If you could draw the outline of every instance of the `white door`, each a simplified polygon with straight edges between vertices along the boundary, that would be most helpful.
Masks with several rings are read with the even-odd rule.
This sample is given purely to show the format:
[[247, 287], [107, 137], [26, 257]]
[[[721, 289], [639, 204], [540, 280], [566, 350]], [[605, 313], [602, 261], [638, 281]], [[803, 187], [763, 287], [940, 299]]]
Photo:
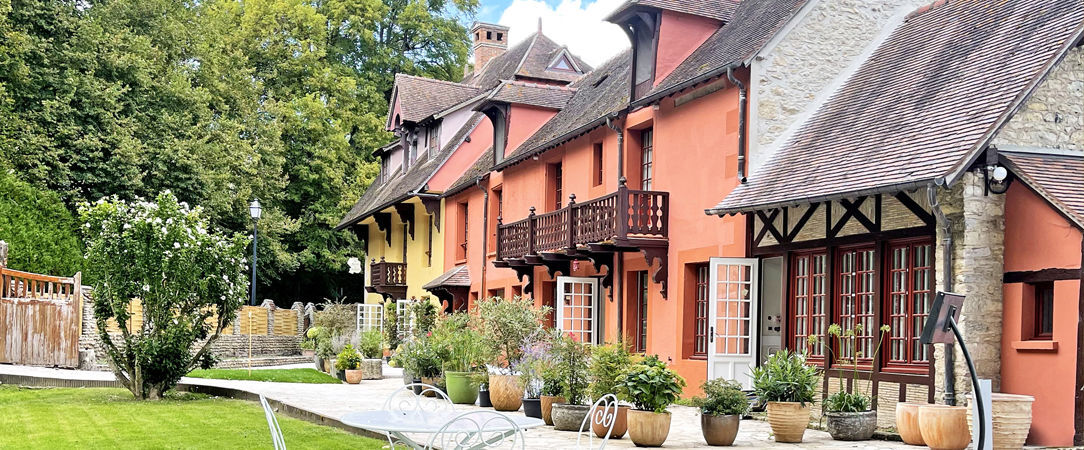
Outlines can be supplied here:
[[599, 296], [599, 280], [595, 278], [567, 277], [557, 277], [557, 294], [555, 302], [556, 316], [556, 326], [559, 330], [573, 334], [582, 342], [601, 344], [601, 329]]
[[709, 316], [708, 379], [721, 378], [738, 381], [746, 389], [752, 389], [751, 372], [755, 364], [757, 341], [757, 300], [758, 260], [741, 258], [710, 258]]

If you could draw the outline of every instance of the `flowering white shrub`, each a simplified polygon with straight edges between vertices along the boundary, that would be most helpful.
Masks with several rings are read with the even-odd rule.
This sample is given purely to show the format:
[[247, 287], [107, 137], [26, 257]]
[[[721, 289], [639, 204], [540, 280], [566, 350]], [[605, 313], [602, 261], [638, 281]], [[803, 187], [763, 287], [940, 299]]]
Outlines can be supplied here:
[[[118, 379], [138, 398], [158, 398], [194, 368], [214, 365], [210, 346], [224, 327], [234, 320], [247, 295], [249, 283], [245, 274], [247, 262], [243, 256], [250, 238], [237, 234], [230, 236], [209, 230], [208, 221], [200, 208], [190, 208], [167, 191], [159, 195], [155, 202], [126, 202], [115, 198], [103, 199], [79, 208], [87, 246], [86, 265], [94, 280], [94, 306], [97, 328]], [[142, 327], [132, 330], [122, 325], [120, 336], [111, 337], [107, 331], [107, 321], [112, 318], [120, 325], [130, 320], [129, 306], [136, 298], [142, 303]]]

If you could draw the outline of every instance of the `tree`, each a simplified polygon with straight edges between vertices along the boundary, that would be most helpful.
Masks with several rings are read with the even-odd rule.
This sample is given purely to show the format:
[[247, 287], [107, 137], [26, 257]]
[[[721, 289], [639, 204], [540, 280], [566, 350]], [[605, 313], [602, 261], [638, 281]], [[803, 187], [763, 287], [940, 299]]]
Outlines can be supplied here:
[[[155, 202], [126, 202], [112, 197], [80, 208], [80, 218], [86, 224], [87, 266], [95, 281], [93, 297], [97, 330], [118, 380], [138, 399], [157, 399], [194, 368], [210, 368], [214, 362], [211, 346], [223, 329], [235, 319], [248, 291], [244, 253], [249, 240], [243, 235], [222, 233], [209, 229], [209, 222], [200, 208], [190, 209], [167, 191], [158, 196]], [[142, 305], [142, 325], [137, 329], [120, 326], [120, 336], [115, 339], [107, 332], [107, 323], [111, 318], [119, 324], [129, 324], [129, 305], [137, 299]]]
[[37, 189], [24, 182], [17, 180], [12, 172], [0, 168], [0, 239], [10, 244], [11, 251], [8, 266], [14, 269], [57, 276], [71, 276], [82, 268], [83, 245], [76, 233], [75, 219], [54, 193]]

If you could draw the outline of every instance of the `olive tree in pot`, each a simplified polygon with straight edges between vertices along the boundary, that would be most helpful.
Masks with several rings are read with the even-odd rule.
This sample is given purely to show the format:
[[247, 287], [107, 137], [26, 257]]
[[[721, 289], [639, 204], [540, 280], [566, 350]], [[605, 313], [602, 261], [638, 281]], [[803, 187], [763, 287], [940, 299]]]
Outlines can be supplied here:
[[359, 368], [362, 359], [353, 346], [348, 343], [338, 355], [335, 363], [337, 371], [344, 374], [346, 382], [350, 384], [359, 384], [363, 377], [363, 373]]
[[554, 338], [553, 347], [553, 355], [560, 378], [561, 394], [567, 402], [554, 404], [551, 413], [555, 431], [579, 431], [581, 425], [590, 410], [587, 393], [589, 386], [589, 381], [587, 368], [590, 361], [590, 347], [582, 342], [574, 333], [560, 333]]
[[433, 330], [431, 339], [436, 340], [443, 349], [442, 353], [444, 357], [443, 365], [444, 377], [447, 387], [447, 393], [452, 402], [458, 404], [474, 404], [479, 394], [479, 387], [477, 373], [485, 370], [486, 348], [482, 342], [480, 334], [470, 326], [470, 316], [465, 313], [456, 313], [439, 318]]
[[490, 298], [479, 301], [475, 308], [478, 324], [477, 328], [481, 331], [483, 339], [490, 351], [490, 364], [497, 371], [489, 376], [489, 396], [495, 410], [502, 411], [517, 411], [522, 404], [523, 392], [520, 377], [516, 376], [512, 363], [520, 359], [523, 345], [529, 337], [540, 333], [542, 323], [549, 311], [548, 307], [536, 307], [531, 299], [518, 297], [511, 299]]
[[761, 400], [767, 402], [767, 416], [776, 442], [793, 443], [801, 442], [810, 417], [810, 407], [814, 400], [816, 386], [820, 379], [816, 368], [806, 364], [804, 355], [784, 349], [770, 356], [766, 363], [753, 369], [753, 383], [755, 392]]
[[358, 338], [359, 349], [364, 359], [360, 363], [360, 368], [362, 372], [362, 379], [370, 380], [383, 378], [382, 369], [383, 337], [379, 330], [374, 329], [363, 332]]
[[[822, 405], [827, 422], [827, 428], [833, 439], [848, 441], [866, 440], [871, 438], [877, 426], [877, 411], [871, 409], [872, 400], [872, 382], [866, 384], [870, 389], [869, 393], [849, 392], [845, 389], [843, 377], [839, 377], [839, 391], [827, 397]], [[861, 324], [856, 325], [854, 329], [843, 331], [839, 324], [831, 324], [828, 329], [829, 335], [835, 338], [839, 349], [847, 348], [854, 349], [854, 356], [848, 361], [837, 355], [836, 361], [842, 364], [850, 363], [851, 367], [852, 385], [856, 390], [859, 378], [859, 359], [863, 356], [861, 351], [857, 351], [858, 337], [864, 332]], [[887, 324], [880, 328], [880, 338], [874, 351], [872, 360], [876, 361], [884, 336], [890, 329]], [[832, 345], [828, 350], [832, 353]]]
[[635, 445], [646, 447], [658, 447], [664, 443], [669, 433], [671, 416], [667, 408], [679, 398], [686, 384], [684, 379], [658, 359], [657, 355], [652, 355], [631, 366], [628, 373], [619, 378], [619, 389], [623, 390], [636, 408], [629, 411], [627, 419], [630, 438]]
[[702, 433], [708, 445], [717, 446], [728, 446], [732, 445], [738, 433], [741, 418], [749, 410], [749, 401], [740, 384], [734, 381], [718, 378], [705, 381], [701, 386], [704, 396], [692, 398], [692, 404], [700, 409]]
[[[592, 351], [591, 361], [588, 369], [591, 383], [589, 391], [592, 398], [598, 399], [608, 394], [613, 394], [623, 401], [628, 400], [625, 391], [618, 386], [620, 377], [627, 373], [632, 364], [632, 358], [627, 346], [620, 342], [595, 347]], [[628, 429], [627, 416], [630, 407], [626, 404], [619, 404], [612, 432], [608, 427], [592, 420], [592, 430], [599, 438], [604, 438], [609, 430], [611, 438], [618, 439], [624, 436]]]

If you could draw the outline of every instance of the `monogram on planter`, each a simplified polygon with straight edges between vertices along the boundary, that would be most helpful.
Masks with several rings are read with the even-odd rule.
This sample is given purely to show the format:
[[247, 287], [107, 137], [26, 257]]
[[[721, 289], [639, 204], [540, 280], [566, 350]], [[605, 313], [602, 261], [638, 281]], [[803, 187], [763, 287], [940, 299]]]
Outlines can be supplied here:
[[[628, 401], [624, 391], [618, 387], [619, 378], [627, 374], [632, 363], [632, 357], [626, 346], [620, 342], [595, 347], [591, 352], [591, 361], [588, 369], [591, 382], [589, 391], [592, 398], [599, 399], [608, 394], [614, 394], [620, 401]], [[630, 407], [626, 404], [619, 404], [612, 430], [600, 423], [592, 420], [592, 430], [598, 438], [605, 438], [608, 430], [612, 439], [619, 439], [624, 436], [628, 428], [627, 417]], [[591, 410], [592, 415], [601, 413], [596, 410]], [[598, 408], [605, 410], [604, 406]]]
[[685, 380], [659, 360], [655, 354], [631, 366], [629, 373], [619, 378], [619, 389], [623, 390], [636, 408], [628, 412], [629, 437], [635, 445], [645, 447], [658, 447], [664, 443], [668, 435], [671, 422], [671, 415], [666, 409], [679, 398], [685, 385]]
[[700, 409], [702, 433], [708, 445], [717, 446], [729, 446], [733, 444], [739, 430], [741, 418], [749, 409], [748, 397], [741, 389], [741, 385], [734, 381], [719, 379], [704, 381], [701, 387], [705, 396], [693, 398], [693, 404]]
[[[870, 439], [876, 429], [877, 421], [877, 410], [871, 410], [872, 382], [866, 383], [870, 390], [868, 394], [857, 392], [849, 392], [844, 388], [843, 377], [839, 377], [839, 391], [826, 398], [823, 404], [828, 430], [833, 439], [850, 441]], [[850, 362], [852, 378], [852, 385], [857, 389], [859, 377], [858, 365], [859, 359], [863, 357], [861, 351], [855, 351], [858, 347], [858, 337], [864, 332], [861, 323], [850, 330], [843, 331], [838, 324], [831, 324], [828, 329], [829, 335], [835, 338], [839, 349], [848, 348], [855, 352], [848, 362], [838, 356], [834, 359], [843, 366]], [[875, 362], [885, 335], [891, 329], [887, 324], [880, 328], [880, 337], [871, 359]], [[833, 346], [828, 346], [831, 355]]]
[[553, 339], [552, 352], [561, 386], [561, 395], [566, 399], [565, 403], [554, 404], [551, 412], [555, 430], [564, 431], [579, 431], [580, 427], [591, 408], [587, 403], [587, 391], [589, 387], [588, 366], [590, 359], [590, 347], [582, 342], [576, 334], [558, 332]]
[[530, 337], [538, 335], [542, 329], [541, 324], [549, 311], [549, 307], [536, 307], [532, 300], [519, 297], [503, 300], [497, 297], [479, 301], [476, 306], [478, 328], [490, 352], [490, 365], [496, 370], [489, 376], [489, 396], [494, 408], [499, 411], [515, 411], [520, 408], [524, 392], [520, 377], [516, 375], [511, 363], [522, 358], [522, 347]]
[[820, 380], [817, 368], [806, 364], [804, 355], [784, 349], [770, 356], [766, 363], [752, 369], [754, 389], [759, 398], [767, 403], [768, 420], [776, 442], [793, 443], [801, 442], [810, 417], [810, 407], [813, 403], [816, 387]]

